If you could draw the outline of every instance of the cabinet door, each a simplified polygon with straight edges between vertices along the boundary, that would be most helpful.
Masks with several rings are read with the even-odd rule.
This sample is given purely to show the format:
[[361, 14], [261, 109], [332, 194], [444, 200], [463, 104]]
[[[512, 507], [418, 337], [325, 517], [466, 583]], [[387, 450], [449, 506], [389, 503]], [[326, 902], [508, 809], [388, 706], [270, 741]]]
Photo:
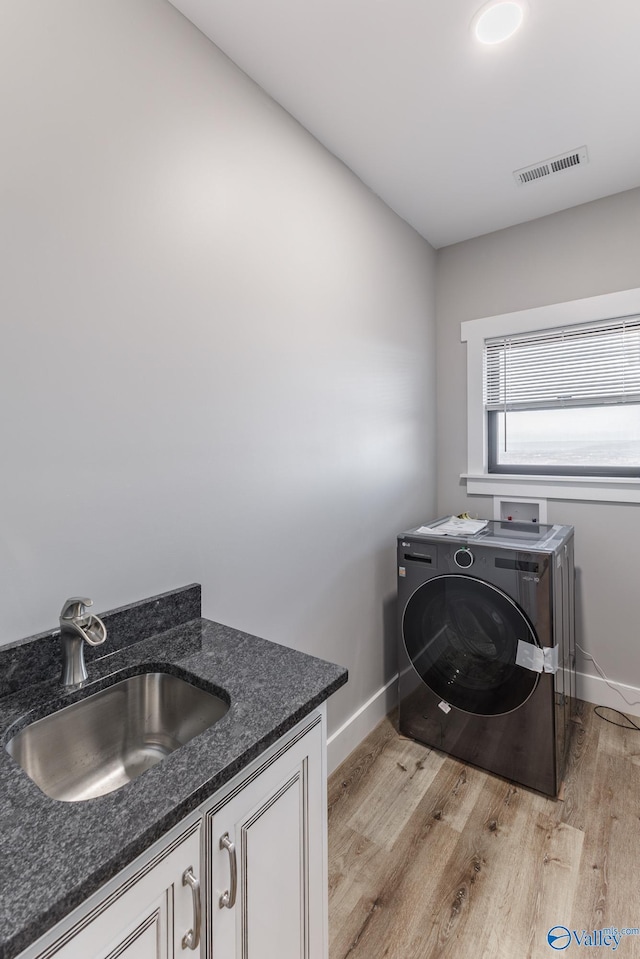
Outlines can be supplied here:
[[194, 928], [194, 896], [190, 886], [183, 884], [183, 875], [189, 867], [197, 875], [199, 871], [200, 849], [200, 827], [196, 824], [158, 852], [126, 881], [69, 928], [66, 932], [37, 954], [37, 959], [173, 959], [180, 956], [200, 956], [200, 949], [182, 951], [182, 937]]
[[319, 718], [304, 734], [270, 758], [248, 780], [242, 780], [224, 800], [205, 815], [206, 830], [208, 911], [207, 956], [228, 959], [323, 959], [326, 955], [326, 791], [322, 765], [323, 738]]

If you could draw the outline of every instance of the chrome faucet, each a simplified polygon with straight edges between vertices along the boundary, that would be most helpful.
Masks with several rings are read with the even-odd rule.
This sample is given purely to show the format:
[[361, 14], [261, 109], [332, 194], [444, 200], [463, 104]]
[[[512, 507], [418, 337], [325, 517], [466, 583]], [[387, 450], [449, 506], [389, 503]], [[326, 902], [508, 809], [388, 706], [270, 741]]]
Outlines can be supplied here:
[[73, 597], [65, 601], [60, 616], [60, 635], [62, 650], [62, 672], [61, 681], [64, 686], [72, 687], [81, 685], [87, 680], [88, 676], [84, 660], [84, 641], [93, 646], [101, 645], [105, 641], [107, 633], [105, 625], [99, 617], [86, 613], [87, 607], [93, 606], [93, 601], [87, 598]]

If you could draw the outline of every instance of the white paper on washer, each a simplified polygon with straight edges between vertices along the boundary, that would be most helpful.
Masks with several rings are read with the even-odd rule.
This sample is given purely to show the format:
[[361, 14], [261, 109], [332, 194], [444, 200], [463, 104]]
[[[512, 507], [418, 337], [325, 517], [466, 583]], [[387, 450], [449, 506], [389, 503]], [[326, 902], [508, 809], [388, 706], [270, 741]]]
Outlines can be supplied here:
[[449, 535], [453, 536], [468, 535], [473, 535], [479, 532], [488, 525], [488, 520], [477, 520], [463, 519], [452, 516], [450, 518], [434, 526], [422, 526], [415, 530], [415, 533], [419, 535]]

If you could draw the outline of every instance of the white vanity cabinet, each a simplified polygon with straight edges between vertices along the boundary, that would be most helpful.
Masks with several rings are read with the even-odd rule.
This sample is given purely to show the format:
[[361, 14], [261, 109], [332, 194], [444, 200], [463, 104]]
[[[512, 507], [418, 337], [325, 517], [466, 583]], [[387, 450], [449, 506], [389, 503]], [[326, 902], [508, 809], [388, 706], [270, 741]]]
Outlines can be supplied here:
[[200, 959], [327, 959], [327, 863], [325, 731], [323, 707], [310, 714], [124, 870], [25, 951], [17, 959], [176, 959], [196, 956]]

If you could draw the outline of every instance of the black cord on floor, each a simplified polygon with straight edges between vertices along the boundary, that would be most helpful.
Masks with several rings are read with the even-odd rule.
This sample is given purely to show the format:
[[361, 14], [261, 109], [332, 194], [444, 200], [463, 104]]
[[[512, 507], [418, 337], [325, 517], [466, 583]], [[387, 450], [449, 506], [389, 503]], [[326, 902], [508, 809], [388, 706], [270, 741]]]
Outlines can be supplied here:
[[[640, 731], [640, 726], [635, 723], [630, 717], [618, 710], [612, 707], [606, 707], [594, 706], [594, 712], [597, 716], [605, 721], [621, 728], [629, 729], [637, 731]], [[626, 722], [622, 723], [609, 719], [600, 712], [601, 709], [607, 709], [610, 711], [615, 713], [623, 718]]]

